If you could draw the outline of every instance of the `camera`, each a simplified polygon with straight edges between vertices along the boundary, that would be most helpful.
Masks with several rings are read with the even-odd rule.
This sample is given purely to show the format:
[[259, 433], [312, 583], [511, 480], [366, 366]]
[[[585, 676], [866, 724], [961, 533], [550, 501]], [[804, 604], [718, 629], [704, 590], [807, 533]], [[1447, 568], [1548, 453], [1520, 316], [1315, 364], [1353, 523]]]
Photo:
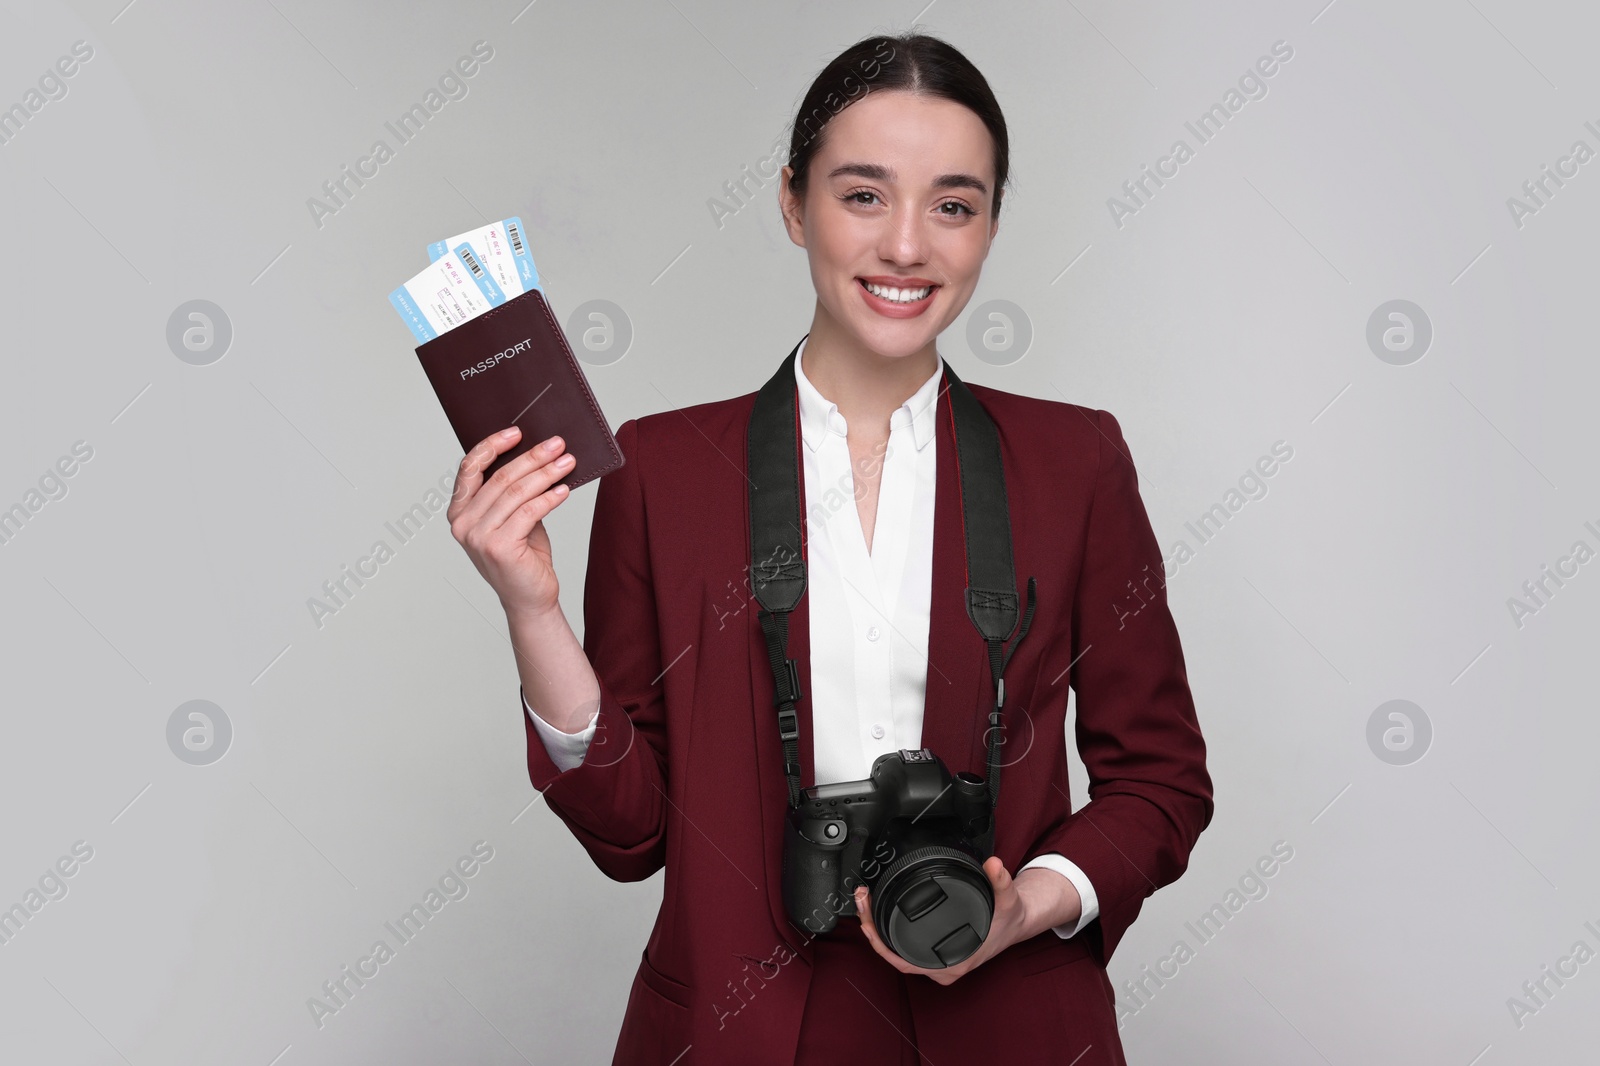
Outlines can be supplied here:
[[783, 897], [789, 918], [815, 934], [831, 932], [840, 916], [856, 916], [853, 892], [864, 883], [871, 892], [872, 919], [883, 941], [898, 955], [917, 966], [933, 970], [955, 965], [975, 952], [986, 937], [994, 911], [993, 890], [981, 864], [992, 852], [994, 819], [985, 779], [966, 771], [951, 775], [941, 760], [926, 748], [885, 753], [875, 760], [868, 779], [817, 785], [803, 789], [800, 805], [789, 808], [783, 860]]

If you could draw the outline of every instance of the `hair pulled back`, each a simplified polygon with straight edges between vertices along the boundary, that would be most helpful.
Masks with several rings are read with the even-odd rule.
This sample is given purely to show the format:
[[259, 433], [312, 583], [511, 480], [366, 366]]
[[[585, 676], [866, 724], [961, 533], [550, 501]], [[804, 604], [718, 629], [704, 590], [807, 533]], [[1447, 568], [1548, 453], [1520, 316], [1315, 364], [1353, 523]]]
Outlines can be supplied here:
[[995, 184], [991, 209], [998, 214], [1009, 168], [1009, 149], [1006, 125], [997, 101], [986, 79], [960, 51], [939, 38], [909, 31], [897, 36], [875, 36], [863, 39], [840, 53], [818, 74], [803, 99], [792, 127], [787, 165], [794, 168], [789, 187], [801, 200], [805, 196], [811, 159], [822, 146], [827, 123], [846, 107], [873, 92], [899, 90], [951, 100], [972, 110], [988, 128], [994, 145]]

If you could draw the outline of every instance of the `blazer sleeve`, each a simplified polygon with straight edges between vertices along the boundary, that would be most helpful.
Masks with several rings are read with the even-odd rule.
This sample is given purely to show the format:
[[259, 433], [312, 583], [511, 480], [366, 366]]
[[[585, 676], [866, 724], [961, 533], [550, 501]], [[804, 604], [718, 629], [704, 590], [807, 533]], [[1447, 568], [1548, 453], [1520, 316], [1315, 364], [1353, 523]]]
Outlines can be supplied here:
[[593, 736], [580, 764], [564, 770], [553, 761], [528, 715], [524, 714], [530, 781], [607, 876], [619, 881], [642, 881], [664, 866], [666, 842], [666, 729], [656, 605], [653, 590], [635, 420], [628, 420], [615, 433], [625, 465], [600, 478], [593, 517], [583, 598], [584, 648], [601, 688]]
[[1176, 627], [1167, 604], [1163, 559], [1137, 488], [1137, 476], [1118, 422], [1108, 411], [1096, 411], [1100, 452], [1083, 557], [1072, 612], [1072, 686], [1077, 696], [1076, 742], [1088, 775], [1089, 802], [1041, 837], [1031, 854], [1057, 852], [1078, 865], [1096, 888], [1099, 917], [1082, 930], [1103, 965], [1139, 912], [1144, 899], [1183, 874], [1193, 845], [1213, 814], [1212, 784]]

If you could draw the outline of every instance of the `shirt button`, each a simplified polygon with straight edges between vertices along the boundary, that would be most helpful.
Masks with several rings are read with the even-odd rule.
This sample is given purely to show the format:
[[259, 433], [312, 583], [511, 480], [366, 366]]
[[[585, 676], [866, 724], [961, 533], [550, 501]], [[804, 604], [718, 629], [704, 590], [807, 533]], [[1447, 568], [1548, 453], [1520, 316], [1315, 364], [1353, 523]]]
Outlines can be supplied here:
[[885, 728], [881, 725], [874, 725], [871, 730], [872, 736], [876, 739], [882, 739], [885, 734]]
[[880, 632], [877, 626], [874, 625], [869, 627], [866, 632], [867, 640], [876, 642], [879, 638]]

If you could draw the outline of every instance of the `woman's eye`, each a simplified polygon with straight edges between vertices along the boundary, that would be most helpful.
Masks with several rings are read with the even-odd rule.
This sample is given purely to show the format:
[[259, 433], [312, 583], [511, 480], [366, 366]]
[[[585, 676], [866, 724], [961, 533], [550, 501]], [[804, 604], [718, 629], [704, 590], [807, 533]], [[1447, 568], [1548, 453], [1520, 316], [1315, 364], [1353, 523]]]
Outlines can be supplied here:
[[[952, 218], [961, 218], [975, 216], [977, 212], [961, 201], [948, 201], [936, 207], [936, 212]], [[870, 190], [855, 190], [844, 194], [841, 198], [846, 203], [863, 206], [873, 206], [882, 202], [877, 193]]]

